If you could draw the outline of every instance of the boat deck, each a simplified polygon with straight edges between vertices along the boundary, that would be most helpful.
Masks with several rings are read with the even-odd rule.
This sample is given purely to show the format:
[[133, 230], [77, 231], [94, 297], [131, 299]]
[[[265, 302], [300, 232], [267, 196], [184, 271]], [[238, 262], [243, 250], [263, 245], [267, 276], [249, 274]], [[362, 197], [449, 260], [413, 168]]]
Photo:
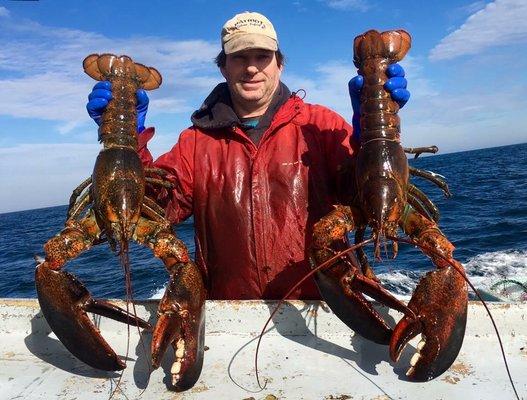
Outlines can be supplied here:
[[[171, 357], [165, 357], [162, 367], [149, 375], [149, 354], [150, 334], [142, 333], [142, 346], [137, 329], [131, 329], [127, 364], [119, 388], [111, 399], [238, 399], [242, 400], [307, 399], [513, 399], [514, 395], [508, 380], [495, 333], [482, 305], [470, 303], [466, 337], [458, 359], [448, 371], [433, 381], [426, 383], [414, 383], [404, 380], [410, 358], [415, 350], [409, 346], [398, 363], [394, 364], [389, 358], [387, 347], [371, 343], [355, 335], [320, 302], [291, 301], [283, 305], [263, 339], [259, 357], [260, 380], [267, 382], [265, 389], [259, 389], [255, 377], [254, 359], [257, 337], [276, 302], [250, 301], [208, 301], [207, 306], [206, 345], [205, 359], [202, 373], [194, 388], [179, 393], [169, 390]], [[37, 300], [15, 299], [0, 299], [0, 399], [109, 399], [120, 374], [93, 369], [74, 358], [54, 336], [42, 315]], [[493, 303], [490, 307], [500, 331], [512, 374], [520, 397], [527, 398], [527, 304]], [[103, 335], [119, 355], [127, 355], [127, 326], [98, 316], [96, 321]], [[138, 302], [137, 311], [143, 319], [155, 320], [157, 301]], [[390, 312], [388, 319], [399, 319], [399, 314]]]

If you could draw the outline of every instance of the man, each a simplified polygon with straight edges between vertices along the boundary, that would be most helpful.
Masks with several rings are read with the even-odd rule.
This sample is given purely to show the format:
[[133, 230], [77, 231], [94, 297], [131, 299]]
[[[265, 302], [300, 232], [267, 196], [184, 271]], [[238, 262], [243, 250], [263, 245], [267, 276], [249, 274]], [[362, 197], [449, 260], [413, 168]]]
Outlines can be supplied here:
[[[159, 194], [158, 201], [165, 207], [167, 218], [174, 224], [194, 215], [196, 234], [196, 261], [203, 269], [209, 299], [279, 299], [309, 271], [307, 259], [313, 224], [326, 213], [348, 193], [349, 187], [341, 178], [357, 150], [358, 118], [354, 118], [355, 131], [341, 116], [323, 106], [307, 104], [279, 80], [284, 67], [275, 30], [271, 22], [260, 13], [246, 12], [236, 15], [224, 24], [221, 35], [222, 51], [215, 60], [226, 82], [219, 84], [205, 100], [201, 108], [192, 114], [192, 126], [182, 132], [176, 145], [154, 162], [146, 146], [154, 133], [154, 128], [143, 129], [148, 100], [144, 91], [138, 91], [139, 150], [144, 162], [167, 170], [176, 188]], [[111, 97], [110, 83], [101, 82], [95, 86], [87, 106], [90, 115], [97, 121]], [[402, 106], [409, 97], [402, 69], [396, 64], [387, 72], [394, 76], [385, 86]], [[308, 280], [290, 297], [315, 300], [320, 297], [313, 280]], [[349, 83], [355, 114], [357, 116], [362, 77], [356, 77]]]

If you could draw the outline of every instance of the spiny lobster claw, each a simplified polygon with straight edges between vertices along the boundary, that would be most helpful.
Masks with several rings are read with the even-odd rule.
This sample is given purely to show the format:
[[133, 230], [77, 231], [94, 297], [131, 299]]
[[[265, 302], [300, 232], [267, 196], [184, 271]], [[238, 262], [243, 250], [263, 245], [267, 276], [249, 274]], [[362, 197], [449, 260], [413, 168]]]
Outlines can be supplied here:
[[412, 381], [428, 381], [440, 375], [448, 369], [455, 360], [461, 348], [464, 336], [467, 314], [467, 307], [468, 301], [466, 284], [460, 273], [452, 265], [427, 273], [420, 281], [407, 307], [415, 312], [416, 318], [405, 316], [395, 327], [390, 343], [390, 355], [393, 361], [397, 361], [406, 345], [412, 338], [421, 332], [422, 338], [417, 347], [417, 351], [410, 361], [411, 366], [406, 374]]
[[36, 287], [41, 310], [54, 333], [69, 351], [80, 360], [94, 368], [110, 371], [121, 370], [125, 368], [125, 364], [113, 350], [100, 334], [97, 328], [87, 314], [89, 311], [122, 322], [138, 326], [144, 329], [151, 330], [151, 325], [147, 322], [108, 302], [93, 299], [87, 289], [72, 275], [62, 270], [56, 271], [49, 267], [47, 263], [43, 262], [37, 266], [35, 273]]

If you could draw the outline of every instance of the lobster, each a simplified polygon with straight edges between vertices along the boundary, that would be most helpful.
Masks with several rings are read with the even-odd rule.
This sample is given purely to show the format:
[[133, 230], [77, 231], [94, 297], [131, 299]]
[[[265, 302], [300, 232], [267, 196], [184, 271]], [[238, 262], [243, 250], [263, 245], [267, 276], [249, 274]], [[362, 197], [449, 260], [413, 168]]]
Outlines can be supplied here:
[[132, 240], [149, 247], [163, 262], [169, 274], [169, 282], [159, 305], [157, 323], [153, 329], [151, 351], [153, 368], [158, 368], [164, 354], [170, 345], [174, 348], [175, 358], [171, 368], [172, 384], [178, 389], [188, 388], [196, 382], [201, 372], [204, 350], [204, 306], [206, 293], [201, 272], [191, 259], [183, 242], [177, 238], [161, 207], [145, 191], [146, 184], [167, 188], [173, 187], [169, 177], [160, 169], [144, 168], [137, 151], [136, 91], [140, 88], [150, 90], [158, 88], [163, 80], [156, 69], [133, 62], [130, 57], [107, 54], [91, 54], [83, 62], [84, 71], [93, 79], [111, 81], [113, 97], [103, 113], [99, 130], [99, 138], [103, 146], [97, 157], [92, 175], [74, 190], [70, 200], [67, 219], [63, 230], [44, 245], [45, 259], [37, 267], [35, 273], [36, 290], [42, 312], [56, 336], [75, 357], [94, 368], [111, 371], [122, 370], [126, 365], [104, 339], [87, 314], [91, 312], [151, 331], [152, 327], [147, 321], [105, 300], [94, 299], [84, 285], [74, 276], [63, 269], [65, 263], [94, 245], [107, 241], [113, 251], [118, 251], [126, 274], [127, 292], [131, 298], [128, 252], [128, 242]]
[[[404, 348], [413, 337], [421, 333], [421, 338], [406, 374], [409, 380], [428, 381], [440, 375], [450, 367], [458, 355], [463, 341], [467, 316], [468, 294], [462, 265], [453, 258], [454, 247], [437, 226], [438, 211], [425, 194], [409, 182], [409, 175], [424, 177], [437, 184], [449, 195], [448, 187], [438, 174], [409, 168], [406, 153], [436, 152], [437, 148], [404, 149], [400, 142], [400, 120], [397, 114], [400, 107], [383, 87], [387, 79], [386, 68], [404, 57], [411, 46], [411, 37], [405, 30], [381, 32], [370, 30], [354, 39], [354, 63], [360, 74], [364, 76], [364, 85], [361, 92], [360, 145], [354, 166], [354, 178], [355, 196], [345, 205], [336, 205], [332, 211], [315, 223], [310, 251], [310, 260], [313, 268], [320, 267], [314, 277], [323, 298], [337, 316], [350, 328], [365, 338], [377, 343], [388, 345], [390, 356], [394, 362], [398, 361]], [[370, 265], [362, 245], [356, 251], [358, 261], [348, 253], [337, 258], [336, 253], [347, 245], [347, 234], [355, 229], [355, 243], [363, 243], [367, 228], [371, 230], [374, 247], [375, 258], [381, 260], [381, 241], [391, 241], [393, 257], [397, 256], [398, 229], [402, 230], [431, 260], [437, 268], [424, 275], [407, 305], [383, 288]], [[392, 328], [364, 295], [404, 314], [402, 319]]]

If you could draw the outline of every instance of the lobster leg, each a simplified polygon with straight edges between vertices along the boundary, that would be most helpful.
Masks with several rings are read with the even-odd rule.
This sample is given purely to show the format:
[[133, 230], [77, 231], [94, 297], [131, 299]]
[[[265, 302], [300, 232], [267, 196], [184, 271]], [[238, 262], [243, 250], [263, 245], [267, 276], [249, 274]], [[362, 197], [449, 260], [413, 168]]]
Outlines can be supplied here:
[[409, 173], [413, 176], [418, 176], [428, 180], [432, 182], [442, 190], [444, 194], [447, 198], [452, 196], [451, 191], [450, 193], [449, 187], [444, 177], [441, 175], [430, 171], [419, 169], [409, 166]]
[[99, 229], [93, 216], [89, 216], [80, 221], [68, 220], [65, 229], [58, 235], [48, 241], [45, 245], [46, 260], [38, 265], [35, 272], [36, 288], [41, 309], [52, 330], [63, 344], [72, 354], [85, 363], [95, 368], [111, 371], [124, 369], [125, 365], [100, 334], [87, 313], [91, 312], [114, 319], [118, 321], [139, 326], [146, 329], [152, 328], [147, 322], [108, 302], [93, 299], [87, 289], [72, 275], [62, 270], [63, 265], [68, 261], [90, 247], [97, 240]]
[[170, 277], [165, 293], [159, 304], [157, 324], [154, 329], [152, 343], [152, 363], [154, 368], [158, 368], [169, 345], [173, 347], [175, 354], [175, 359], [171, 367], [172, 383], [179, 390], [184, 390], [194, 385], [201, 372], [204, 352], [205, 304], [206, 293], [201, 273], [197, 266], [190, 260], [186, 247], [175, 235], [170, 228], [162, 223], [156, 222], [141, 218], [136, 232], [140, 232], [136, 238], [141, 243], [148, 245], [153, 251], [155, 256], [163, 261], [169, 273]]
[[[369, 278], [377, 282], [381, 282], [376, 276], [374, 272], [369, 263], [368, 258], [365, 252], [363, 247], [356, 248], [356, 254], [358, 258], [361, 268], [363, 274]], [[355, 237], [355, 243], [359, 243], [363, 241], [366, 228], [365, 227], [361, 227], [356, 230]]]
[[405, 232], [423, 246], [423, 251], [432, 261], [438, 269], [427, 273], [420, 281], [408, 305], [417, 317], [411, 317], [407, 315], [396, 325], [390, 344], [390, 353], [394, 362], [398, 359], [403, 349], [410, 339], [421, 332], [422, 340], [417, 347], [418, 351], [411, 360], [411, 368], [407, 371], [407, 375], [410, 379], [418, 381], [428, 381], [440, 375], [450, 367], [456, 358], [462, 345], [466, 325], [468, 297], [467, 288], [463, 275], [464, 271], [462, 265], [452, 257], [454, 247], [441, 232], [435, 223], [424, 217], [414, 210], [410, 209], [401, 224]]
[[69, 205], [67, 215], [70, 220], [71, 216], [73, 208], [77, 202], [78, 197], [79, 197], [84, 190], [85, 189], [92, 183], [92, 178], [90, 175], [90, 177], [86, 179], [75, 189], [73, 191], [70, 197], [69, 201]]
[[414, 185], [408, 183], [408, 195], [412, 196], [423, 205], [427, 215], [429, 215], [433, 221], [437, 223], [440, 217], [439, 210], [435, 204], [418, 188]]
[[[341, 259], [317, 273], [315, 279], [320, 292], [323, 298], [338, 318], [342, 320], [346, 325], [365, 338], [380, 344], [388, 344], [393, 332], [384, 319], [364, 296], [365, 294], [388, 306], [414, 318], [416, 317], [409, 308], [385, 289], [375, 280], [363, 274], [352, 258]], [[352, 211], [348, 206], [335, 206], [335, 209], [315, 224], [314, 228], [312, 250], [312, 263], [319, 265], [332, 257], [335, 252], [334, 248], [340, 243], [344, 247], [346, 234], [354, 228]]]

